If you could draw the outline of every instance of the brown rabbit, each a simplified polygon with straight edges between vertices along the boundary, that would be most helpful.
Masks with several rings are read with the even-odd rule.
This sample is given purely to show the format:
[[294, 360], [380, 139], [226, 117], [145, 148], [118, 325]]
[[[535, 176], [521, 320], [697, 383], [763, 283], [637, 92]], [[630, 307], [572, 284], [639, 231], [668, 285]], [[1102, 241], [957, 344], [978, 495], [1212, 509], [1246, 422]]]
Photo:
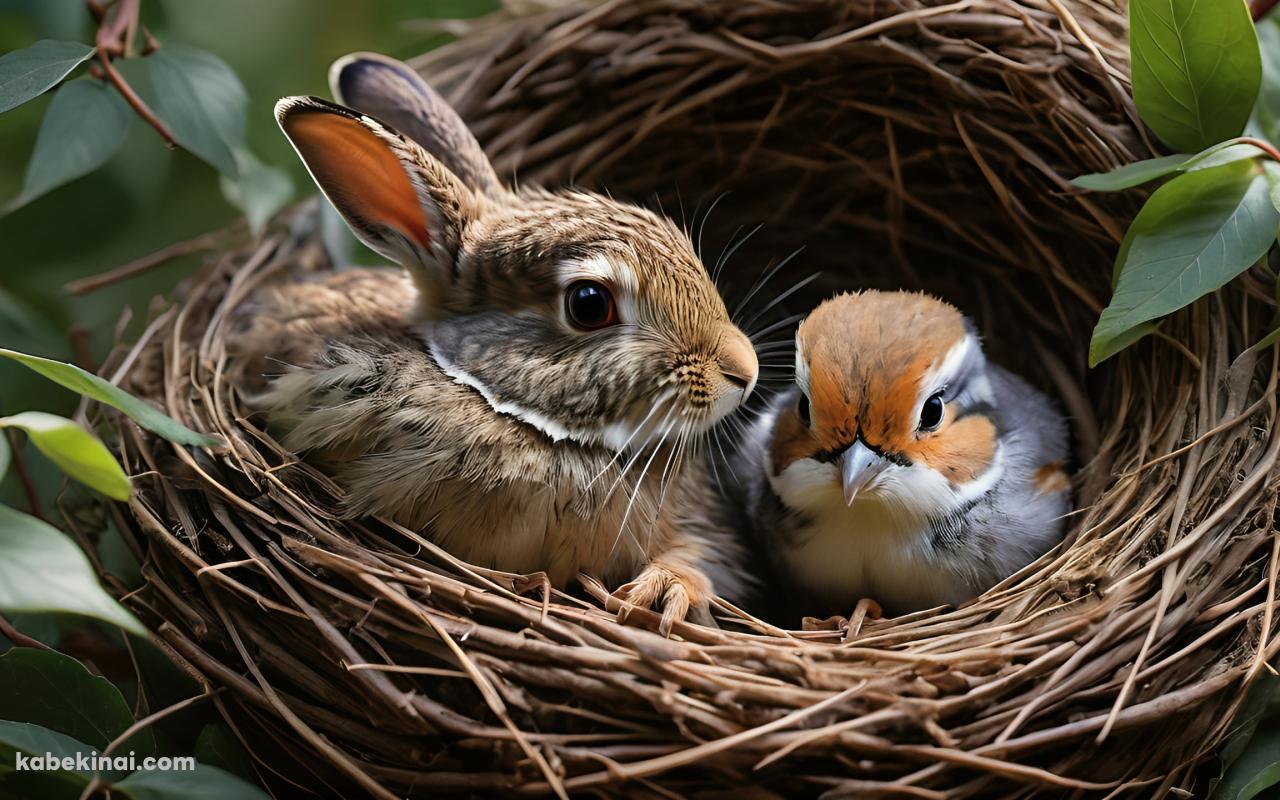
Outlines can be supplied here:
[[360, 239], [407, 270], [362, 269], [336, 273], [324, 281], [279, 285], [260, 298], [237, 349], [251, 369], [277, 372], [254, 399], [288, 446], [334, 476], [347, 492], [345, 513], [389, 516], [471, 563], [514, 572], [545, 571], [559, 588], [586, 572], [616, 586], [624, 600], [645, 607], [663, 607], [663, 631], [692, 611], [705, 622], [713, 593], [732, 598], [744, 588], [738, 549], [711, 488], [698, 440], [711, 426], [744, 403], [757, 381], [758, 361], [748, 338], [737, 329], [687, 237], [667, 219], [593, 193], [504, 188], [477, 142], [451, 108], [409, 67], [381, 56], [363, 54], [340, 60], [331, 75], [335, 94], [348, 108], [313, 98], [286, 98], [276, 108], [277, 119], [315, 180]]

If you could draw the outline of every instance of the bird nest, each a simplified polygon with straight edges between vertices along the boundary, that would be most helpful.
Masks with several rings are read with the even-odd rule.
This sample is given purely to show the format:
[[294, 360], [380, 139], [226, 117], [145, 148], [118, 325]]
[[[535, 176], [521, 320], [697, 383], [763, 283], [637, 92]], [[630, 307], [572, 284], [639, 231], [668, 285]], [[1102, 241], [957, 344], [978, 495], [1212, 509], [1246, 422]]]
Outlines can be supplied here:
[[377, 519], [339, 519], [340, 488], [284, 450], [243, 404], [224, 345], [234, 311], [257, 286], [333, 269], [305, 207], [252, 243], [215, 254], [108, 369], [121, 383], [195, 429], [220, 433], [229, 446], [214, 453], [176, 447], [120, 420], [117, 443], [138, 491], [115, 521], [143, 564], [144, 587], [132, 592], [105, 575], [171, 656], [203, 682], [270, 784], [350, 796], [561, 794], [703, 796], [749, 786], [755, 796], [999, 797], [1079, 790], [1080, 795], [1203, 793], [1207, 761], [1229, 731], [1248, 685], [1277, 650], [1277, 361], [1274, 350], [1248, 354], [1273, 311], [1268, 286], [1251, 274], [1166, 321], [1160, 332], [1095, 371], [1085, 367], [1090, 328], [1109, 296], [1112, 257], [1137, 200], [1080, 193], [1068, 179], [1152, 155], [1129, 95], [1125, 16], [1121, 0], [795, 0], [619, 0], [577, 11], [561, 9], [480, 28], [414, 64], [451, 98], [506, 175], [546, 186], [575, 182], [690, 216], [709, 261], [760, 226], [723, 269], [728, 295], [745, 296], [771, 261], [804, 247], [756, 297], [780, 298], [796, 280], [821, 269], [822, 277], [775, 305], [801, 311], [837, 287], [923, 287], [975, 316], [991, 355], [1054, 393], [1073, 420], [1076, 506], [1064, 544], [964, 607], [879, 620], [863, 604], [846, 618], [766, 623], [722, 603], [718, 629], [679, 623], [669, 639], [656, 633], [656, 615], [637, 610], [620, 623], [618, 602], [590, 581], [581, 593], [547, 591], [544, 580], [462, 564], [417, 532]]

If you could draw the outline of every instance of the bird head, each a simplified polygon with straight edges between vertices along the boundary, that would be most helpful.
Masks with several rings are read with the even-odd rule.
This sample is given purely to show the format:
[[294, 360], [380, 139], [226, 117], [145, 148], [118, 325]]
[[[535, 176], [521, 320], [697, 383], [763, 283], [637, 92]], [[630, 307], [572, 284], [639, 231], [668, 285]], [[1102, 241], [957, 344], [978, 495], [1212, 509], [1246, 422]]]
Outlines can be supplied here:
[[905, 519], [927, 518], [954, 508], [987, 491], [1000, 474], [998, 434], [992, 415], [996, 403], [980, 343], [971, 323], [954, 307], [925, 294], [869, 291], [833, 297], [814, 310], [798, 329], [796, 356], [796, 391], [777, 414], [770, 450], [770, 479], [782, 500], [792, 507], [812, 511], [839, 506], [858, 509], [874, 503]]

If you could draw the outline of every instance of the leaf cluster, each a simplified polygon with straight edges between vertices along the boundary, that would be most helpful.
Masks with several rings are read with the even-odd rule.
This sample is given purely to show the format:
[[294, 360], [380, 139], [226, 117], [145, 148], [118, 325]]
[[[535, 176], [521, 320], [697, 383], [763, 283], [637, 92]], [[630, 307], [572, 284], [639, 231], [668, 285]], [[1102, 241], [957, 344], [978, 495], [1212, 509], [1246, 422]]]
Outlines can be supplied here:
[[[1250, 268], [1268, 269], [1264, 257], [1276, 247], [1280, 224], [1280, 125], [1280, 22], [1264, 19], [1256, 28], [1247, 7], [1238, 0], [1132, 0], [1129, 6], [1133, 93], [1141, 118], [1175, 154], [1121, 166], [1109, 172], [1082, 176], [1073, 183], [1091, 191], [1120, 191], [1158, 180], [1164, 181], [1150, 196], [1124, 236], [1115, 261], [1113, 297], [1097, 322], [1089, 347], [1090, 366], [1097, 365], [1158, 328], [1161, 319], [1224, 285]], [[1279, 328], [1254, 346], [1260, 348], [1276, 343]]]
[[[1276, 281], [1267, 259], [1280, 251], [1280, 116], [1280, 20], [1265, 17], [1255, 25], [1247, 6], [1238, 0], [1130, 0], [1129, 9], [1133, 96], [1142, 119], [1174, 154], [1120, 166], [1109, 172], [1078, 177], [1073, 184], [1085, 190], [1113, 192], [1161, 180], [1129, 227], [1118, 250], [1113, 273], [1113, 296], [1097, 322], [1090, 344], [1090, 366], [1102, 362], [1158, 328], [1161, 319], [1221, 287], [1250, 269], [1264, 270]], [[1277, 679], [1262, 678], [1247, 697], [1237, 730], [1219, 755], [1224, 769], [1211, 794], [1223, 800], [1252, 800], [1280, 785], [1280, 715], [1276, 714]], [[1280, 343], [1279, 312], [1270, 332], [1252, 347], [1260, 349]]]
[[72, 41], [43, 40], [0, 56], [0, 114], [52, 91], [53, 98], [45, 111], [20, 193], [0, 208], [0, 214], [11, 212], [102, 166], [122, 147], [136, 114], [155, 127], [166, 142], [180, 146], [217, 170], [225, 198], [244, 212], [253, 232], [260, 233], [272, 215], [292, 199], [294, 188], [285, 170], [263, 164], [245, 146], [247, 95], [237, 75], [223, 60], [209, 52], [178, 43], [162, 46], [148, 33], [146, 46], [138, 52], [123, 44], [109, 46], [104, 31], [136, 27], [138, 20], [119, 19], [125, 13], [137, 14], [138, 4], [117, 3], [104, 12], [95, 46]]
[[[0, 657], [0, 797], [82, 797], [91, 786], [110, 791], [110, 796], [139, 800], [185, 800], [196, 797], [265, 800], [266, 794], [250, 782], [255, 780], [247, 755], [223, 725], [206, 725], [194, 744], [194, 769], [162, 771], [141, 769], [144, 759], [175, 755], [163, 736], [151, 727], [140, 726], [119, 689], [107, 679], [89, 672], [78, 660], [57, 651], [15, 647]], [[69, 769], [30, 771], [17, 769], [18, 757], [46, 757], [49, 753], [57, 757], [132, 757], [136, 769], [111, 769], [100, 772]]]

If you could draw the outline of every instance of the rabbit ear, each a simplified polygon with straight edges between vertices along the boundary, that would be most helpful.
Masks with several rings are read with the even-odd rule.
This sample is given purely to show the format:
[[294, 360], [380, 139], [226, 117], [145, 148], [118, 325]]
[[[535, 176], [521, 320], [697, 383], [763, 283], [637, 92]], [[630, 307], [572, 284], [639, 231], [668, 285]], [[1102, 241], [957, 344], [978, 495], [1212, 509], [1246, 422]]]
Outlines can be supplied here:
[[497, 198], [504, 189], [484, 151], [466, 125], [450, 105], [424, 81], [416, 71], [402, 62], [375, 53], [354, 53], [334, 62], [329, 74], [331, 89], [338, 103], [382, 120], [417, 143], [454, 173], [467, 186], [480, 193]]
[[276, 119], [321, 190], [343, 217], [358, 238], [374, 250], [404, 266], [411, 273], [428, 308], [438, 302], [457, 255], [462, 232], [482, 211], [478, 199], [451, 173], [415, 144], [371, 118], [314, 97], [291, 97], [276, 103]]

